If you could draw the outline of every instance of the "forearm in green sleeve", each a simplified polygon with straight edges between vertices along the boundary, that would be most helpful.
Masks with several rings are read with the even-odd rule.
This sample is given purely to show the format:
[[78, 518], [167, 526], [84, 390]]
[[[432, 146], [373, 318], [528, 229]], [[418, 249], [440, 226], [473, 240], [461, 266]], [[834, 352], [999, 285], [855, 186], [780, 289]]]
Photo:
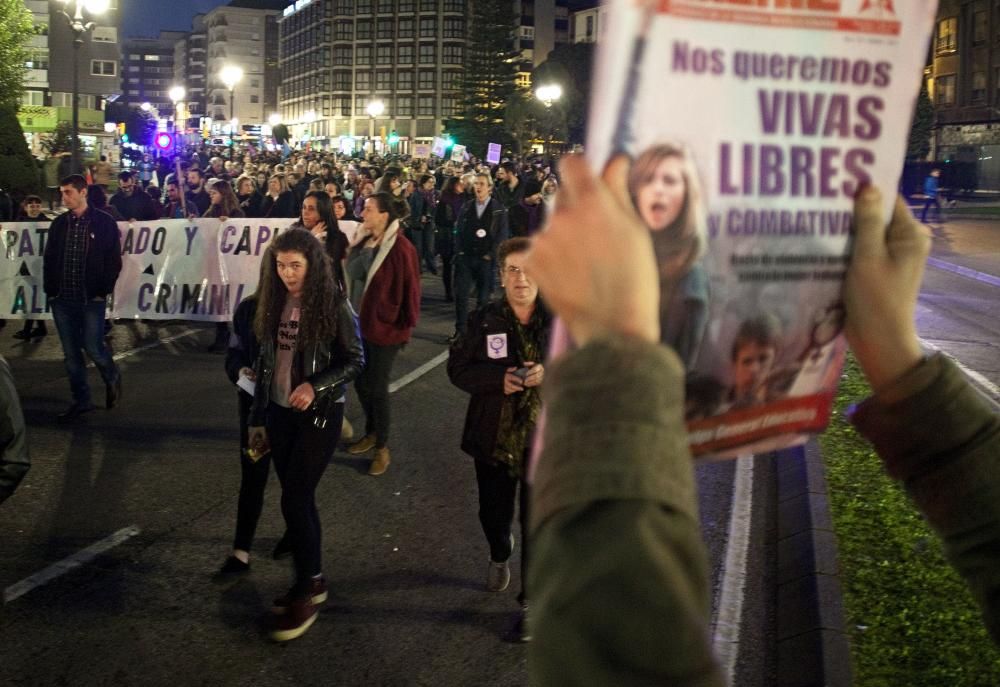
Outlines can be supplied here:
[[940, 354], [930, 357], [890, 387], [856, 407], [850, 419], [881, 456], [890, 475], [900, 481], [942, 540], [947, 558], [966, 581], [981, 608], [994, 641], [1000, 644], [1000, 418], [952, 362]]

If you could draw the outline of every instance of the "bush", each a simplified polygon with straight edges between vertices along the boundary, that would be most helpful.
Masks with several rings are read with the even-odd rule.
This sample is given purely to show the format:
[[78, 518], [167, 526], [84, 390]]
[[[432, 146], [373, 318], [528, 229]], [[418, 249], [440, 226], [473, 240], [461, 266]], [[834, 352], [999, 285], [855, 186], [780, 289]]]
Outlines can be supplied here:
[[0, 106], [0, 187], [8, 192], [16, 200], [30, 193], [38, 193], [40, 189], [38, 168], [34, 158], [31, 154], [16, 116], [16, 112], [12, 106]]

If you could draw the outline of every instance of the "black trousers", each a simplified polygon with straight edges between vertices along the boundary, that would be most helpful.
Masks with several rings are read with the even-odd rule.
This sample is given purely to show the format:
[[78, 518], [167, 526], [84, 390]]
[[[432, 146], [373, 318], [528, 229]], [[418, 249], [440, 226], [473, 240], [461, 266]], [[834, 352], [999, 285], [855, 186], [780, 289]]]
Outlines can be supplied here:
[[243, 391], [238, 391], [239, 401], [241, 479], [238, 500], [236, 526], [233, 548], [249, 552], [251, 548], [263, 506], [264, 495], [270, 472], [271, 454], [267, 454], [255, 462], [246, 457], [249, 410], [253, 399]]
[[479, 496], [479, 518], [490, 549], [491, 561], [499, 562], [508, 560], [512, 553], [510, 538], [515, 510], [515, 501], [519, 502], [521, 554], [521, 590], [517, 600], [523, 604], [526, 599], [526, 580], [529, 555], [529, 544], [528, 537], [530, 492], [526, 481], [511, 474], [507, 466], [474, 460]]
[[365, 434], [376, 436], [376, 448], [383, 448], [387, 445], [390, 427], [390, 410], [389, 385], [393, 362], [403, 345], [380, 346], [364, 341], [365, 366], [355, 383], [356, 389], [365, 417]]
[[297, 584], [306, 589], [312, 577], [321, 573], [321, 526], [315, 502], [315, 491], [339, 440], [341, 430], [344, 404], [335, 404], [335, 409], [324, 428], [314, 426], [312, 413], [287, 409], [272, 403], [267, 410], [267, 432], [276, 471], [282, 486], [281, 507], [292, 548]]

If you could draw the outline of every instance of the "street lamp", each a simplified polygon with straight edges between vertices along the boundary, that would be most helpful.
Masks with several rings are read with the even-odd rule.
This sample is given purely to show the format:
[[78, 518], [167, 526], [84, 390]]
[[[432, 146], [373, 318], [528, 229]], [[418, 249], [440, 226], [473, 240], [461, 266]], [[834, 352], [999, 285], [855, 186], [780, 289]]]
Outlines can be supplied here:
[[[186, 90], [183, 86], [175, 85], [169, 89], [168, 96], [172, 101], [174, 108], [174, 152], [176, 155], [178, 131], [178, 122], [187, 120], [182, 115], [181, 110], [183, 106], [182, 102], [186, 96]], [[186, 131], [186, 124], [180, 128]]]
[[152, 106], [150, 102], [142, 102], [140, 105], [140, 109], [144, 112], [150, 112], [152, 108]]
[[374, 129], [375, 119], [383, 114], [385, 110], [385, 106], [383, 101], [379, 99], [376, 99], [369, 102], [366, 109], [370, 117], [369, 138], [372, 144], [372, 153], [375, 153], [374, 142]]
[[[243, 69], [237, 65], [224, 65], [218, 74], [229, 91], [230, 109], [230, 120], [234, 120], [234, 91], [237, 84], [243, 77]], [[233, 160], [234, 131], [230, 132], [230, 160]]]
[[72, 1], [74, 10], [73, 17], [66, 10], [60, 10], [60, 14], [66, 19], [74, 36], [73, 67], [72, 120], [72, 172], [78, 174], [81, 170], [79, 136], [79, 49], [83, 45], [85, 35], [96, 26], [95, 22], [89, 21], [84, 21], [83, 13], [84, 9], [91, 15], [101, 15], [109, 8], [109, 0], [66, 0], [62, 0], [68, 10]]
[[276, 113], [272, 113], [268, 119], [269, 124], [273, 127], [281, 123], [281, 118], [280, 114]]
[[556, 101], [560, 99], [562, 94], [562, 88], [557, 84], [550, 84], [540, 86], [536, 89], [535, 94], [538, 99], [544, 103], [547, 108], [552, 106], [551, 105]]

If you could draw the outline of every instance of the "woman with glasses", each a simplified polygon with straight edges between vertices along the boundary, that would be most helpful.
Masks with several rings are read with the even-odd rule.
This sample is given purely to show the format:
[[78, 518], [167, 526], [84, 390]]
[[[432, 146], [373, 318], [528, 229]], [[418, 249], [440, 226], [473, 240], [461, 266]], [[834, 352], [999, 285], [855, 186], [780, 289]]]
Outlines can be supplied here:
[[503, 592], [510, 583], [509, 560], [516, 544], [512, 529], [516, 503], [519, 502], [521, 529], [521, 589], [518, 599], [523, 611], [516, 629], [522, 641], [529, 640], [523, 619], [527, 609], [525, 584], [528, 556], [528, 514], [529, 492], [525, 477], [525, 468], [541, 406], [539, 388], [545, 373], [543, 364], [551, 328], [551, 317], [539, 298], [537, 286], [523, 268], [531, 245], [529, 238], [519, 237], [504, 241], [497, 250], [504, 298], [491, 301], [471, 315], [466, 332], [451, 346], [447, 370], [452, 383], [471, 395], [462, 437], [461, 449], [473, 457], [479, 494], [479, 517], [490, 551], [485, 588], [491, 592]]

